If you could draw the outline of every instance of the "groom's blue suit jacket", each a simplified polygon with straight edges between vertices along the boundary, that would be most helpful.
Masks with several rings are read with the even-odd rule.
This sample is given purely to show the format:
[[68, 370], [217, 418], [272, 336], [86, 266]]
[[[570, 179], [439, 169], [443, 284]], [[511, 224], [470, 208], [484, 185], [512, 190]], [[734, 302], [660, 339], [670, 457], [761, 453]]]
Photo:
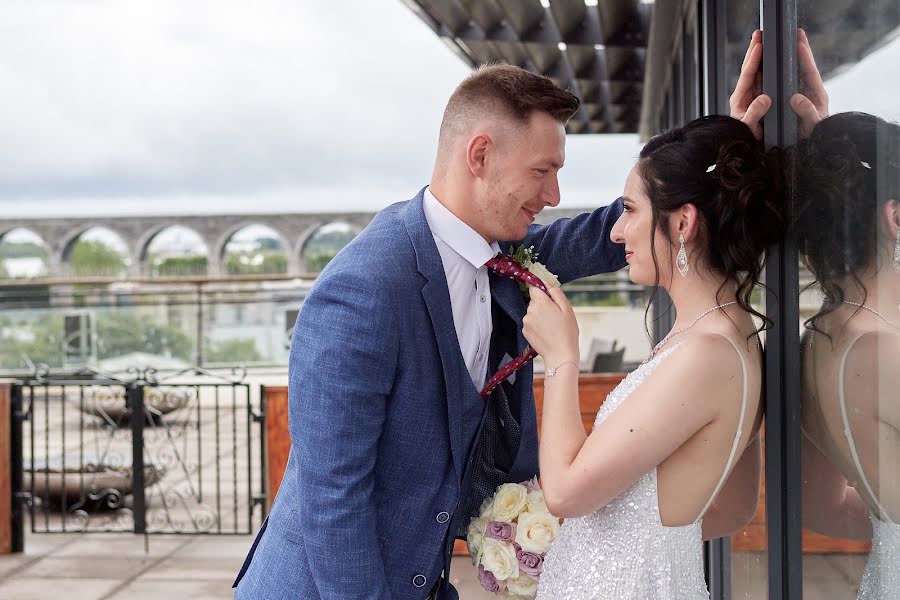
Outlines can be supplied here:
[[[471, 379], [459, 349], [443, 265], [423, 210], [422, 191], [414, 199], [386, 208], [330, 262], [305, 300], [293, 333], [289, 377], [289, 415], [292, 446], [284, 478], [270, 513], [258, 535], [236, 583], [236, 599], [422, 600], [448, 568], [455, 532], [466, 526], [462, 515], [471, 475], [467, 470], [472, 453], [471, 416], [483, 417], [483, 403]], [[610, 243], [610, 230], [623, 208], [620, 200], [607, 207], [547, 226], [531, 225], [524, 243], [535, 247], [541, 261], [564, 282], [597, 273], [617, 270], [625, 266], [623, 246]], [[494, 328], [488, 368], [495, 368], [504, 356], [517, 357], [526, 344], [519, 327], [527, 307], [516, 282], [490, 274]], [[510, 408], [521, 428], [521, 444], [508, 481], [522, 481], [538, 473], [537, 427], [530, 365], [517, 374], [509, 395]], [[457, 598], [454, 588], [443, 581], [439, 598]]]

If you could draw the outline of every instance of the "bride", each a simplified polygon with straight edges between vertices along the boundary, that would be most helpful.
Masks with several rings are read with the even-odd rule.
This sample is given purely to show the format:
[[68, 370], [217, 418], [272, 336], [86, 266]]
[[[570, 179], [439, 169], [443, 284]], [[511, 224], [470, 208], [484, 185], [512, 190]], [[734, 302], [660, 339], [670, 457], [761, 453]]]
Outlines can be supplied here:
[[872, 550], [859, 587], [859, 599], [897, 598], [900, 577], [900, 482], [895, 469], [900, 455], [900, 412], [896, 398], [900, 378], [896, 367], [900, 341], [900, 175], [900, 126], [866, 113], [838, 113], [817, 123], [798, 155], [798, 190], [801, 197], [797, 238], [801, 254], [820, 287], [824, 300], [821, 308], [809, 321], [803, 340], [802, 408], [804, 488], [804, 524], [817, 532], [833, 536], [872, 540]]
[[779, 167], [746, 124], [731, 117], [709, 115], [649, 140], [626, 180], [624, 197], [625, 211], [611, 232], [613, 242], [624, 244], [632, 282], [666, 289], [678, 313], [672, 332], [656, 346], [646, 360], [611, 393], [599, 411], [591, 435], [585, 435], [578, 402], [578, 326], [571, 306], [562, 291], [533, 292], [523, 331], [530, 344], [543, 356], [547, 369], [539, 454], [542, 486], [549, 511], [566, 519], [546, 558], [537, 598], [567, 598], [658, 600], [709, 598], [703, 575], [702, 539], [725, 535], [748, 523], [756, 510], [760, 471], [759, 427], [762, 419], [761, 384], [763, 360], [753, 316], [769, 321], [749, 305], [753, 288], [759, 281], [764, 250], [783, 236], [784, 216]]

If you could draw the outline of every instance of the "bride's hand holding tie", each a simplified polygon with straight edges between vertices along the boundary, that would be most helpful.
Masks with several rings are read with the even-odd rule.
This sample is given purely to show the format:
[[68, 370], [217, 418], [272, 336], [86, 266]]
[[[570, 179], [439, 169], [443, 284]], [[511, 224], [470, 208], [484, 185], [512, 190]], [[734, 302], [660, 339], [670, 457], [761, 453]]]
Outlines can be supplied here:
[[549, 288], [549, 295], [535, 288], [530, 288], [531, 299], [527, 313], [523, 320], [523, 334], [531, 346], [543, 357], [549, 376], [563, 365], [571, 363], [572, 371], [577, 375], [580, 357], [579, 344], [579, 328], [574, 311], [564, 292], [558, 288]]

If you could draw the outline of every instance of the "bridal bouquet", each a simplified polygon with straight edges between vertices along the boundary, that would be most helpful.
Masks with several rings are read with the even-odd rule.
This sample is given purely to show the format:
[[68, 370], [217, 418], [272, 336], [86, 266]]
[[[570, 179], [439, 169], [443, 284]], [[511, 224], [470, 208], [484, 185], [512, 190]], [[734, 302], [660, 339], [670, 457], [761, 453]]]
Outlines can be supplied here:
[[536, 479], [519, 484], [511, 483], [499, 486], [493, 497], [485, 500], [481, 507], [479, 516], [471, 520], [467, 533], [467, 545], [474, 564], [479, 568], [479, 581], [484, 588], [504, 598], [534, 599], [546, 552], [556, 538], [559, 526], [559, 519], [550, 514], [544, 502], [543, 494]]

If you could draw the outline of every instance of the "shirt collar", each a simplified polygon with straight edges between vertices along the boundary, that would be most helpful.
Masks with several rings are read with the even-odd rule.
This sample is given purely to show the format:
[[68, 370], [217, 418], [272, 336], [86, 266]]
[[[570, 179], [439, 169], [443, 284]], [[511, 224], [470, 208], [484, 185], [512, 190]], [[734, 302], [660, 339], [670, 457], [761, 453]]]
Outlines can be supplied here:
[[423, 205], [426, 219], [433, 235], [440, 239], [455, 252], [477, 269], [483, 266], [489, 260], [501, 252], [499, 244], [495, 242], [488, 244], [482, 236], [461, 220], [442, 204], [431, 192], [430, 187], [425, 189], [423, 197], [424, 201]]

